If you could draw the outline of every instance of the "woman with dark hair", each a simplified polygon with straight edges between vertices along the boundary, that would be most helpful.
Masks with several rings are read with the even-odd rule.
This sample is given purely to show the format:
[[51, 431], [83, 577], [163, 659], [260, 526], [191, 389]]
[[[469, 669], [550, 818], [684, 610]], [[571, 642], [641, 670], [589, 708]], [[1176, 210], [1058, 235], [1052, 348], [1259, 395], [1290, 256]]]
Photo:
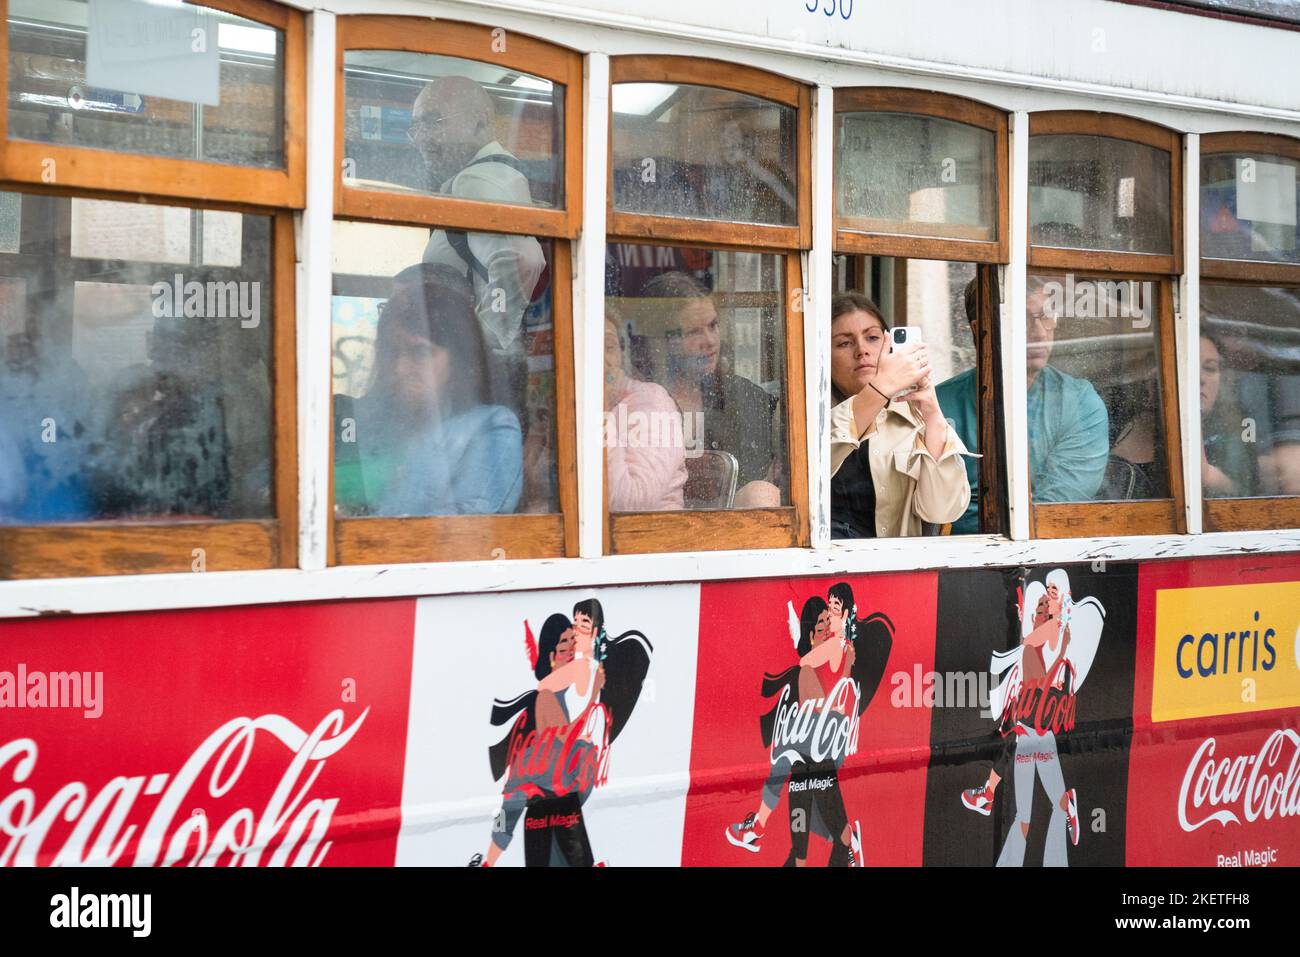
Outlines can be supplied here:
[[1203, 494], [1207, 497], [1229, 497], [1250, 494], [1246, 489], [1249, 467], [1245, 459], [1245, 447], [1237, 428], [1221, 428], [1218, 404], [1222, 373], [1222, 350], [1217, 337], [1203, 329], [1200, 339], [1199, 405], [1202, 420], [1202, 449], [1201, 466]]
[[963, 460], [966, 449], [944, 417], [930, 379], [931, 370], [924, 344], [894, 352], [889, 345], [889, 326], [873, 301], [857, 292], [838, 293], [832, 301], [831, 352], [831, 394], [832, 538], [859, 538], [922, 535], [922, 522], [941, 525], [955, 521], [966, 510], [971, 494]]
[[340, 513], [354, 515], [418, 515], [495, 514], [515, 511], [523, 485], [522, 435], [517, 417], [507, 407], [487, 403], [488, 367], [482, 332], [465, 279], [446, 266], [423, 263], [405, 269], [393, 279], [393, 293], [381, 312], [376, 336], [373, 384], [367, 395], [355, 402], [353, 434], [346, 429], [345, 411], [336, 405], [336, 500]]

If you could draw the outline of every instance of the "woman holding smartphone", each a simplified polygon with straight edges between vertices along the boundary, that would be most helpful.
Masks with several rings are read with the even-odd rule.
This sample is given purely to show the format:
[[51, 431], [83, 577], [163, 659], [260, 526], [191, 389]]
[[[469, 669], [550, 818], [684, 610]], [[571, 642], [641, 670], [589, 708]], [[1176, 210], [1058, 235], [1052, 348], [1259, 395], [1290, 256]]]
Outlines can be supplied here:
[[832, 303], [831, 352], [831, 392], [832, 538], [920, 536], [924, 522], [942, 526], [963, 515], [971, 497], [962, 455], [969, 454], [942, 414], [932, 383], [926, 347], [920, 343], [891, 351], [889, 327], [876, 305], [865, 295], [849, 292], [837, 294]]

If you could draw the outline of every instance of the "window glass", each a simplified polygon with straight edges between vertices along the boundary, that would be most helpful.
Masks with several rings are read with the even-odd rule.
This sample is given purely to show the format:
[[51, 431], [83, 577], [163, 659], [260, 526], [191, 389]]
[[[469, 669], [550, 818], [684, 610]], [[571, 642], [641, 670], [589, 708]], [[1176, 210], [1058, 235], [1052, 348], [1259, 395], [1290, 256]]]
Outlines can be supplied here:
[[1030, 275], [1027, 293], [1027, 328], [1028, 433], [1033, 501], [1043, 503], [1161, 499], [1171, 496], [1165, 451], [1164, 418], [1157, 345], [1159, 283], [1119, 278], [1104, 280], [1064, 273]]
[[1201, 288], [1200, 399], [1203, 432], [1202, 481], [1205, 497], [1244, 497], [1300, 494], [1300, 288], [1238, 286], [1204, 283]]
[[995, 157], [995, 133], [966, 124], [927, 116], [879, 112], [836, 113], [836, 211], [844, 228], [881, 233], [894, 233], [984, 241], [997, 240]]
[[1140, 143], [1103, 136], [1064, 134], [1031, 135], [1029, 149], [1030, 242], [1036, 246], [1168, 255], [1172, 252], [1172, 233], [1169, 153]]
[[10, 0], [8, 5], [9, 79], [8, 135], [15, 139], [265, 168], [284, 168], [284, 32], [222, 11], [194, 5], [148, 3], [143, 0]]
[[779, 506], [789, 504], [788, 463], [782, 398], [785, 388], [785, 323], [784, 256], [611, 242], [607, 254], [605, 436], [610, 512]]
[[[553, 244], [549, 239], [336, 221], [334, 238], [333, 353], [335, 510], [339, 516], [421, 516], [558, 511], [551, 263]], [[479, 266], [471, 269], [462, 253]]]
[[794, 108], [733, 91], [685, 84], [619, 83], [612, 87], [612, 169], [614, 209], [635, 213], [762, 224], [791, 225], [796, 222], [797, 112]]
[[272, 247], [270, 217], [234, 213], [238, 220], [238, 258], [233, 264], [213, 264], [177, 254], [177, 244], [119, 242], [145, 219], [172, 224], [195, 239], [184, 250], [203, 248], [210, 219], [201, 210], [97, 201], [89, 218], [75, 213], [80, 199], [7, 193], [18, 218], [18, 250], [0, 254], [0, 522], [24, 524], [121, 519], [199, 518], [242, 519], [272, 517]]
[[1201, 250], [1204, 257], [1209, 258], [1294, 263], [1300, 263], [1300, 194], [1297, 190], [1300, 162], [1286, 157], [1238, 154], [1218, 154], [1201, 157]]
[[344, 122], [345, 152], [343, 178], [345, 186], [427, 195], [440, 194], [488, 202], [562, 208], [563, 204], [563, 85], [502, 66], [454, 57], [410, 52], [355, 50], [344, 54]]

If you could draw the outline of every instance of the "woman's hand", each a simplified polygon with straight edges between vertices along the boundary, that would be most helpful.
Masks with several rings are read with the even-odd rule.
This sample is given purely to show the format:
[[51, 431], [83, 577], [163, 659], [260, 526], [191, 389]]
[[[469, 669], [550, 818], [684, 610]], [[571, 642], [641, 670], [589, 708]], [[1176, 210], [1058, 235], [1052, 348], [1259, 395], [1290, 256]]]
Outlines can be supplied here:
[[882, 352], [878, 359], [877, 371], [871, 384], [887, 397], [892, 397], [927, 380], [931, 372], [927, 348], [923, 343], [900, 352]]
[[937, 460], [942, 455], [948, 440], [948, 424], [938, 400], [932, 381], [928, 378], [921, 382], [917, 390], [905, 399], [925, 424], [925, 445], [931, 456]]

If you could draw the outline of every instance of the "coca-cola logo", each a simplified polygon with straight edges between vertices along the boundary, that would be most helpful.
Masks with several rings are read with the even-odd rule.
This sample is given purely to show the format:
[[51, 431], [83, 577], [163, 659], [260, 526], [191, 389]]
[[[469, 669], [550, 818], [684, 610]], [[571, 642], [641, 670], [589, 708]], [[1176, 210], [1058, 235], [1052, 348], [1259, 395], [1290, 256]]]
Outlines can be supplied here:
[[[25, 786], [36, 767], [40, 750], [33, 738], [19, 738], [0, 746], [0, 782], [9, 777], [15, 787], [0, 802], [0, 865], [112, 865], [129, 860], [135, 866], [209, 865], [222, 864], [257, 866], [265, 857], [270, 866], [320, 866], [332, 844], [325, 839], [339, 799], [305, 798], [331, 757], [347, 746], [370, 712], [368, 707], [346, 728], [343, 710], [330, 711], [310, 733], [279, 714], [234, 718], [212, 732], [174, 773], [113, 777], [93, 797], [84, 781], [68, 782], [42, 803], [33, 789]], [[261, 809], [244, 805], [215, 827], [200, 802], [225, 798], [239, 783], [257, 742], [269, 736], [293, 755]], [[142, 797], [159, 799], [143, 828], [125, 824]], [[57, 851], [45, 847], [52, 831], [69, 822], [74, 826]], [[182, 807], [198, 801], [187, 813]]]
[[1216, 739], [1211, 737], [1201, 743], [1188, 766], [1180, 788], [1178, 815], [1180, 825], [1185, 832], [1192, 832], [1211, 822], [1217, 822], [1224, 826], [1277, 817], [1300, 816], [1300, 734], [1291, 729], [1278, 729], [1271, 734], [1256, 754], [1215, 759]]
[[[507, 792], [507, 797], [517, 791], [528, 797], [544, 797], [547, 790], [553, 796], [563, 796], [571, 792], [584, 793], [607, 782], [610, 750], [608, 738], [609, 712], [605, 705], [596, 703], [570, 725], [523, 732], [527, 716], [522, 713], [512, 727], [508, 757], [510, 772], [508, 779], [525, 782]], [[548, 781], [545, 789], [536, 783], [539, 778]]]
[[809, 758], [816, 764], [828, 760], [837, 761], [856, 752], [858, 744], [860, 691], [858, 683], [848, 676], [840, 678], [825, 698], [810, 699], [800, 702], [792, 699], [791, 687], [787, 684], [782, 690], [776, 709], [771, 754], [773, 764], [783, 756], [796, 763]]
[[1000, 722], [1005, 734], [1018, 723], [1032, 727], [1037, 734], [1069, 732], [1075, 727], [1077, 708], [1075, 695], [1051, 686], [1049, 678], [1024, 680], [1016, 695], [1008, 699], [1002, 714]]

